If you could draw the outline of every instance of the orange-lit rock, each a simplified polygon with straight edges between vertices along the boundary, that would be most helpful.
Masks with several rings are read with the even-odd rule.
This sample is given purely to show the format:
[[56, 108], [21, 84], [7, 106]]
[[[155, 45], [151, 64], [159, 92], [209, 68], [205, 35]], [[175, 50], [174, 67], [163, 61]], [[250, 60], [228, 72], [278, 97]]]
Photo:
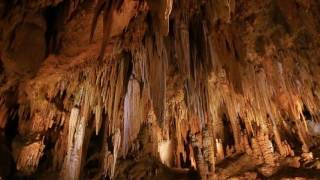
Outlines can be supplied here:
[[259, 0], [255, 1], [235, 0], [165, 0], [161, 1], [147, 0], [44, 0], [16, 1], [0, 0], [0, 179], [17, 179], [21, 178], [46, 179], [201, 179], [226, 179], [301, 178], [310, 179], [319, 177], [319, 153], [320, 65], [320, 39], [319, 2], [315, 0]]

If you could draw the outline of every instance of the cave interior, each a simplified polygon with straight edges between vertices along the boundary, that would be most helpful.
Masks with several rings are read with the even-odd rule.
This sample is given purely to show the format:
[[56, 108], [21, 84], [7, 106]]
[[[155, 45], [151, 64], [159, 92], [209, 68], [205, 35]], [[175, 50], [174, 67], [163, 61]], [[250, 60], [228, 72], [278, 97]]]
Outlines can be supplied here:
[[88, 0], [0, 0], [0, 180], [15, 179], [64, 179], [68, 180], [91, 179], [157, 180], [198, 179], [237, 179], [241, 180], [256, 179], [320, 179], [320, 0]]

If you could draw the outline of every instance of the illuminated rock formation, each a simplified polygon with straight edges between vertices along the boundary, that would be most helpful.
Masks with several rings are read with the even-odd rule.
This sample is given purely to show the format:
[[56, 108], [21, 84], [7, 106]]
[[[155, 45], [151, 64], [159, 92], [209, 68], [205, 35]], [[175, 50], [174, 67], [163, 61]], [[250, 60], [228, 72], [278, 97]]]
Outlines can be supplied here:
[[34, 178], [39, 179], [215, 179], [312, 178], [320, 177], [320, 140], [320, 74], [320, 2], [316, 0], [158, 0], [31, 0], [27, 1], [9, 0], [0, 0], [0, 179]]

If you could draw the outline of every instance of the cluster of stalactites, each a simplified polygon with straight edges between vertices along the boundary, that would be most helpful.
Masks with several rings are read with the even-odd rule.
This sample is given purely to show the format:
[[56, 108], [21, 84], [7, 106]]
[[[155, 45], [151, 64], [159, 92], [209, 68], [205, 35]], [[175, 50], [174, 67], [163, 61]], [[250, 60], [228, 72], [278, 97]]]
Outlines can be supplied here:
[[[67, 78], [58, 73], [54, 73], [49, 76], [53, 81], [49, 82], [40, 78], [47, 78], [46, 74], [28, 83], [25, 89], [32, 88], [37, 89], [43, 87], [48, 87], [47, 91], [38, 93], [31, 91], [27, 92], [30, 99], [20, 106], [19, 115], [21, 119], [19, 126], [20, 135], [31, 136], [33, 132], [37, 137], [30, 139], [35, 142], [22, 142], [16, 147], [19, 151], [15, 154], [20, 172], [30, 173], [34, 172], [37, 168], [44, 149], [46, 145], [43, 140], [51, 138], [48, 132], [52, 132], [61, 131], [55, 144], [53, 158], [55, 168], [66, 167], [60, 176], [72, 179], [78, 179], [85, 160], [84, 158], [88, 147], [88, 137], [99, 135], [102, 131], [104, 135], [103, 145], [107, 148], [102, 148], [107, 160], [112, 154], [112, 164], [105, 160], [105, 166], [109, 167], [106, 175], [110, 177], [114, 175], [116, 160], [120, 152], [122, 121], [122, 107], [125, 91], [127, 86], [130, 60], [124, 55], [120, 55], [116, 60], [112, 59], [101, 66], [94, 64], [86, 69], [78, 71]], [[108, 137], [113, 137], [113, 149], [106, 147]], [[25, 124], [22, 120], [30, 118]]]
[[[143, 43], [132, 54], [132, 73], [129, 72], [129, 59], [121, 58], [109, 61], [103, 66], [86, 67], [84, 71], [73, 74], [70, 81], [66, 74], [64, 78], [49, 77], [57, 82], [48, 82], [35, 79], [35, 87], [30, 96], [30, 102], [20, 106], [19, 117], [24, 120], [30, 117], [30, 121], [19, 126], [20, 133], [24, 135], [31, 131], [42, 135], [46, 132], [63, 127], [64, 129], [56, 144], [54, 162], [66, 167], [64, 176], [74, 180], [79, 178], [83, 160], [91, 134], [99, 135], [103, 132], [103, 167], [105, 176], [114, 177], [117, 157], [140, 151], [141, 142], [146, 143], [143, 152], [168, 150], [168, 153], [174, 153], [175, 163], [171, 163], [171, 156], [159, 153], [164, 162], [178, 166], [180, 152], [184, 161], [194, 159], [196, 168], [203, 177], [213, 176], [216, 171], [215, 166], [226, 158], [241, 153], [247, 154], [243, 159], [248, 160], [249, 155], [256, 166], [262, 166], [259, 170], [264, 176], [270, 176], [277, 168], [281, 159], [295, 154], [296, 145], [287, 137], [296, 137], [301, 143], [303, 152], [308, 153], [310, 147], [314, 143], [313, 139], [308, 141], [310, 129], [314, 135], [318, 135], [318, 124], [305, 119], [303, 111], [308, 109], [316, 122], [318, 120], [316, 115], [319, 103], [310, 87], [302, 88], [301, 83], [293, 78], [283, 62], [274, 61], [268, 62], [269, 68], [244, 62], [240, 65], [231, 55], [225, 57], [223, 53], [232, 54], [220, 43], [231, 43], [231, 49], [236, 49], [231, 34], [214, 34], [210, 28], [219, 18], [229, 23], [234, 12], [235, 2], [231, 0], [221, 1], [210, 0], [207, 9], [214, 9], [210, 15], [212, 21], [207, 22], [198, 14], [186, 15], [188, 9], [182, 11], [173, 9], [173, 32], [168, 34], [169, 26], [169, 16], [174, 6], [172, 0], [161, 1], [160, 6], [149, 4], [154, 23], [160, 25], [160, 32], [147, 32]], [[45, 146], [43, 137], [36, 137], [32, 143], [22, 145], [16, 159], [20, 171], [33, 172], [37, 167]], [[168, 89], [177, 79], [182, 81], [179, 87], [172, 87], [175, 98], [168, 98]], [[146, 116], [154, 113], [160, 126], [150, 125]], [[161, 142], [150, 142], [153, 133], [165, 134]], [[1, 100], [0, 128], [5, 123], [3, 119], [7, 112]], [[168, 75], [173, 66], [177, 66], [179, 78], [174, 78]], [[307, 73], [302, 73], [295, 79], [310, 79]], [[53, 103], [56, 99], [62, 101], [62, 110]], [[193, 151], [187, 155], [185, 147], [191, 144]], [[219, 173], [227, 178], [230, 174], [227, 169]], [[108, 146], [108, 137], [112, 137], [112, 147]], [[36, 93], [46, 87], [46, 93]], [[217, 4], [227, 10], [213, 6]], [[188, 130], [192, 136], [187, 137]], [[160, 147], [152, 148], [158, 143]], [[241, 162], [238, 168], [245, 164]], [[149, 124], [145, 128], [142, 124]], [[152, 146], [148, 151], [148, 145]]]
[[[174, 47], [172, 51], [168, 50], [169, 64], [178, 66], [178, 71], [186, 82], [184, 91], [185, 101], [188, 106], [189, 121], [197, 120], [203, 129], [205, 123], [212, 124], [216, 159], [220, 161], [233, 154], [245, 152], [250, 155], [253, 151], [259, 154], [258, 163], [264, 164], [265, 170], [261, 170], [267, 177], [278, 165], [278, 160], [282, 158], [295, 155], [296, 143], [291, 139], [296, 139], [301, 142], [302, 146], [297, 148], [307, 153], [310, 147], [316, 142], [308, 133], [317, 134], [317, 125], [313, 125], [312, 121], [307, 121], [304, 112], [309, 110], [313, 118], [317, 121], [317, 109], [320, 99], [312, 93], [312, 85], [302, 89], [298, 79], [307, 79], [312, 82], [312, 77], [306, 73], [302, 73], [296, 78], [290, 75], [291, 70], [285, 69], [283, 62], [274, 60], [260, 66], [244, 62], [238, 63], [236, 57], [231, 57], [233, 52], [228, 52], [221, 42], [231, 43], [232, 51], [240, 51], [234, 43], [236, 36], [227, 34], [210, 33], [205, 22], [197, 23], [197, 17], [190, 19], [186, 22], [178, 13], [174, 13], [173, 41]], [[195, 157], [200, 172], [204, 161], [203, 153], [195, 146], [196, 152]], [[226, 21], [230, 21], [235, 5], [233, 1], [228, 1], [229, 12], [224, 15]], [[191, 25], [193, 29], [198, 29], [196, 38], [193, 39], [193, 32], [187, 27]], [[290, 59], [290, 52], [281, 54]], [[175, 119], [175, 123], [179, 123], [182, 119]], [[201, 54], [207, 54], [206, 60]], [[223, 53], [232, 54], [225, 57]], [[214, 64], [214, 68], [207, 68]], [[173, 110], [173, 114], [180, 113]], [[314, 126], [308, 128], [307, 124]], [[181, 140], [176, 143], [181, 145]], [[181, 147], [176, 149], [183, 151]], [[175, 62], [171, 64], [173, 58]], [[270, 72], [271, 68], [275, 72]], [[227, 137], [226, 132], [231, 138]], [[309, 138], [313, 139], [307, 142]]]
[[[114, 67], [109, 68], [109, 73], [103, 69], [95, 75], [95, 80], [96, 78], [95, 84], [88, 84], [79, 94], [81, 99], [78, 103], [76, 100], [72, 109], [69, 121], [68, 142], [68, 150], [65, 165], [67, 168], [65, 177], [71, 177], [75, 179], [79, 178], [81, 167], [81, 158], [84, 155], [82, 150], [87, 143], [84, 142], [85, 138], [87, 124], [91, 115], [95, 116], [95, 121], [94, 125], [95, 129], [94, 134], [98, 135], [103, 121], [103, 113], [105, 113], [107, 118], [105, 119], [103, 131], [105, 135], [103, 142], [103, 149], [102, 151], [104, 159], [102, 163], [105, 171], [104, 175], [112, 178], [114, 175], [117, 158], [119, 154], [122, 136], [120, 131], [122, 125], [121, 120], [122, 115], [121, 111], [124, 98], [123, 99], [128, 80], [127, 79], [130, 60], [120, 57]], [[107, 138], [112, 136], [113, 149], [108, 148]], [[107, 73], [112, 77], [106, 77]], [[79, 115], [79, 107], [81, 111]]]

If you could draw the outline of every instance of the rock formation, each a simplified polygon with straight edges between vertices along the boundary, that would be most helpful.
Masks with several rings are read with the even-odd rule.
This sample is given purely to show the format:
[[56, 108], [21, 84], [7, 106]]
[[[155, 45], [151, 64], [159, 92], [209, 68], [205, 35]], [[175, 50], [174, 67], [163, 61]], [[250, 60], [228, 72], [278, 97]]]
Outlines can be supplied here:
[[320, 175], [320, 73], [320, 1], [315, 0], [134, 0], [0, 0], [0, 179], [174, 179], [279, 179], [294, 178], [317, 179]]

